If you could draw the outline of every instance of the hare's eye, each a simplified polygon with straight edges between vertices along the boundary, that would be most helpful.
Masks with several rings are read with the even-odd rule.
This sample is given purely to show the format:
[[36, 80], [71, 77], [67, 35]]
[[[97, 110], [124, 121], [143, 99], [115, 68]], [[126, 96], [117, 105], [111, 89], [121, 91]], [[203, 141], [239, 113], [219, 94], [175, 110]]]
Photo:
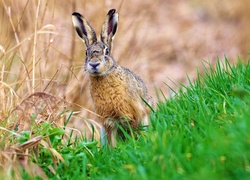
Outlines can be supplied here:
[[105, 55], [108, 55], [109, 53], [109, 51], [107, 47], [105, 50]]
[[87, 57], [87, 51], [86, 49], [85, 54]]

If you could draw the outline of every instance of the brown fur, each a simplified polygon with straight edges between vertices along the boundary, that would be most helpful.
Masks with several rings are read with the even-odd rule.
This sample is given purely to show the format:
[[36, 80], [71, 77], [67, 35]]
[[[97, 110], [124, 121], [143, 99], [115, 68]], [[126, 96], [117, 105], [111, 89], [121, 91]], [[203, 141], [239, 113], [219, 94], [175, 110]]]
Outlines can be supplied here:
[[86, 53], [85, 70], [89, 76], [90, 84], [90, 92], [96, 113], [98, 114], [101, 122], [105, 128], [109, 144], [115, 146], [117, 135], [122, 136], [122, 135], [118, 133], [118, 128], [117, 123], [126, 130], [137, 128], [142, 124], [147, 125], [149, 124], [149, 120], [148, 116], [150, 109], [144, 101], [147, 101], [152, 107], [153, 103], [151, 96], [148, 93], [147, 89], [141, 78], [128, 69], [120, 66], [116, 64], [110, 53], [113, 37], [116, 31], [118, 20], [118, 13], [114, 10], [110, 10], [108, 13], [103, 26], [101, 34], [101, 42], [97, 42], [95, 33], [84, 17], [78, 13], [73, 13], [72, 21], [81, 39], [83, 39], [87, 47]]

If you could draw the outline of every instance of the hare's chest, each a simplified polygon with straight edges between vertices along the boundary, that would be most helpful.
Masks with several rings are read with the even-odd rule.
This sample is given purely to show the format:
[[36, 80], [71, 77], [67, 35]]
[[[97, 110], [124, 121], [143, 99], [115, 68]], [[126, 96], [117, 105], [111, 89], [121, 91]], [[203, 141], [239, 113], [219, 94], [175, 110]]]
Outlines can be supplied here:
[[94, 82], [92, 80], [90, 91], [93, 102], [97, 113], [101, 115], [107, 114], [107, 116], [115, 116], [119, 114], [124, 109], [128, 106], [130, 97], [128, 97], [126, 84], [123, 79], [122, 79], [118, 77], [113, 77], [115, 78], [107, 78], [99, 79]]

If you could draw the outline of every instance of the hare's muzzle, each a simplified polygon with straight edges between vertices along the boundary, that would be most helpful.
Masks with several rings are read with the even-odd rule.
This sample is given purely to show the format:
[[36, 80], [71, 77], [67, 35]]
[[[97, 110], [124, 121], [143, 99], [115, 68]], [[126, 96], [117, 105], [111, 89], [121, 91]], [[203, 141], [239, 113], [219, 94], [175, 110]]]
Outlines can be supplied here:
[[98, 62], [89, 62], [89, 66], [90, 65], [92, 69], [97, 69], [97, 67], [101, 64]]
[[100, 69], [100, 62], [88, 62], [87, 67], [89, 73], [94, 75], [98, 75], [100, 72], [99, 73]]

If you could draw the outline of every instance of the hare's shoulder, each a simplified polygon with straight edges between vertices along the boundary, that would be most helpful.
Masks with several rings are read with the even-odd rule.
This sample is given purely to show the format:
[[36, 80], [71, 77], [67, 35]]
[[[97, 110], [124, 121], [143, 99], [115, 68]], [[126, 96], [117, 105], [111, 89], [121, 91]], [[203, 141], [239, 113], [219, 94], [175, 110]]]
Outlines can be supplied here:
[[120, 72], [121, 75], [122, 73], [127, 82], [131, 82], [128, 84], [135, 85], [136, 85], [144, 87], [145, 85], [144, 81], [139, 77], [141, 76], [139, 76], [129, 69], [125, 67], [121, 66], [118, 67], [118, 68]]
[[154, 103], [152, 98], [149, 94], [145, 83], [139, 76], [129, 69], [125, 67], [120, 66], [122, 72], [126, 74], [126, 86], [128, 86], [127, 90], [132, 97], [139, 97], [144, 99], [144, 100], [148, 101], [149, 104], [153, 106]]

